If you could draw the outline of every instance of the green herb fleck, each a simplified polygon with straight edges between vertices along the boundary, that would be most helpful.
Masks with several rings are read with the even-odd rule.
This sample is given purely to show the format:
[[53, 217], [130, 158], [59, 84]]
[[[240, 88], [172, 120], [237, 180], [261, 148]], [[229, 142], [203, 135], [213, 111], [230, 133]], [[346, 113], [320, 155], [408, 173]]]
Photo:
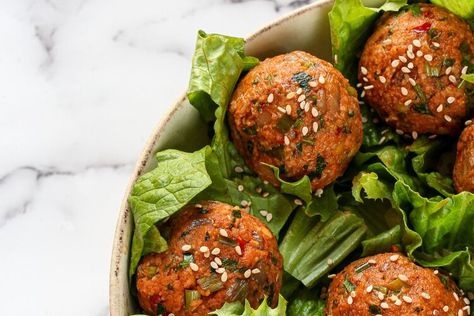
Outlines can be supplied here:
[[301, 142], [299, 143], [297, 143], [295, 147], [296, 147], [296, 151], [299, 156], [302, 152], [303, 147], [303, 143]]
[[354, 117], [355, 114], [353, 110], [351, 110], [348, 112], [348, 116], [350, 117]]
[[414, 104], [413, 107], [414, 111], [424, 114], [431, 115], [433, 114], [429, 108], [427, 103], [417, 103], [419, 104]]
[[246, 134], [251, 135], [256, 135], [257, 131], [256, 133], [256, 125], [253, 125], [249, 127], [244, 127], [243, 130]]
[[204, 240], [206, 241], [210, 240], [210, 235], [207, 231], [205, 234], [205, 236]]
[[241, 211], [239, 210], [233, 210], [232, 212], [232, 216], [236, 218], [242, 218]]
[[414, 87], [414, 88], [418, 97], [422, 102], [423, 103], [427, 103], [427, 99], [426, 96], [423, 91], [421, 87], [417, 84]]
[[157, 306], [157, 315], [164, 315], [164, 314], [166, 311], [164, 305], [161, 303], [160, 302]]
[[319, 154], [318, 155], [316, 161], [316, 166], [314, 171], [309, 174], [310, 178], [316, 178], [320, 179], [323, 173], [323, 172], [327, 165], [327, 163], [324, 158], [324, 157]]
[[427, 32], [431, 39], [435, 40], [439, 38], [440, 34], [440, 32], [435, 28], [430, 28]]
[[355, 268], [355, 272], [358, 273], [360, 273], [369, 268], [373, 265], [368, 262], [366, 262], [362, 264]]
[[238, 262], [232, 259], [228, 258], [222, 258], [222, 266], [231, 271], [233, 271], [237, 270], [238, 264]]
[[313, 146], [315, 145], [315, 142], [311, 139], [308, 137], [304, 137], [303, 139], [303, 143]]
[[178, 267], [179, 269], [183, 269], [187, 267], [188, 267], [191, 262], [194, 262], [194, 258], [193, 254], [185, 253], [183, 256], [183, 260], [179, 263]]
[[343, 282], [343, 285], [346, 291], [347, 292], [349, 293], [355, 290], [356, 286], [347, 278], [347, 275]]
[[346, 134], [350, 134], [351, 132], [350, 126], [349, 128], [347, 125], [344, 125], [343, 128], [343, 133]]
[[377, 306], [378, 305], [371, 304], [369, 307], [369, 313], [372, 315], [380, 315], [382, 314], [382, 310], [381, 307]]
[[257, 78], [253, 80], [252, 83], [254, 85], [258, 84], [258, 83], [261, 81]]
[[456, 61], [452, 58], [444, 58], [443, 61], [443, 66], [448, 67], [453, 66], [455, 62]]
[[410, 6], [410, 11], [412, 12], [413, 16], [420, 16], [422, 12], [421, 13], [421, 9], [419, 5], [420, 4], [414, 4]]
[[283, 133], [286, 133], [290, 130], [294, 123], [294, 120], [289, 115], [285, 114], [281, 117], [280, 117], [276, 124], [277, 127], [279, 131]]
[[426, 62], [424, 65], [424, 69], [426, 74], [431, 77], [439, 77], [440, 75], [440, 68], [436, 67], [434, 67], [430, 66], [430, 64]]
[[310, 89], [309, 85], [308, 84], [309, 81], [313, 80], [313, 78], [305, 72], [298, 72], [292, 76], [292, 80], [299, 84], [300, 87], [306, 91], [309, 91]]

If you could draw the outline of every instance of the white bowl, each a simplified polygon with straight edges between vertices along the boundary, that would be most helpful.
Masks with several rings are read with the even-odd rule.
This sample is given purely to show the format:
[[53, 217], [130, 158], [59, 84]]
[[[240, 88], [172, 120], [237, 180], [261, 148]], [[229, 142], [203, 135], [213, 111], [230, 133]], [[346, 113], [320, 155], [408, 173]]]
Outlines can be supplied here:
[[[188, 102], [184, 92], [166, 116], [162, 119], [149, 139], [138, 161], [126, 191], [120, 211], [116, 229], [111, 262], [109, 298], [111, 316], [123, 316], [133, 314], [138, 310], [130, 293], [128, 281], [128, 271], [129, 257], [133, 228], [133, 221], [127, 201], [132, 185], [141, 174], [151, 169], [154, 163], [153, 155], [156, 151], [171, 148], [190, 151], [200, 148], [208, 142], [207, 136], [207, 128], [201, 121], [197, 112]], [[323, 59], [331, 60], [331, 49], [328, 13], [332, 6], [334, 0], [320, 0], [294, 11], [268, 24], [247, 38], [246, 49], [246, 54], [263, 58], [297, 50], [307, 51]]]

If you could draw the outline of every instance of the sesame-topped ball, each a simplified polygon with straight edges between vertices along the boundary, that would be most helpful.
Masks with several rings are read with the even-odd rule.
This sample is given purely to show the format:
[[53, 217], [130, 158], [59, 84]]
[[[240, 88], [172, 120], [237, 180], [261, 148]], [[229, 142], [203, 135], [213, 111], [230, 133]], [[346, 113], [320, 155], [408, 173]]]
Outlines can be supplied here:
[[471, 120], [468, 120], [469, 126], [465, 128], [460, 137], [457, 144], [457, 154], [455, 163], [454, 167], [453, 176], [454, 185], [457, 192], [468, 191], [474, 193], [474, 125]]
[[334, 277], [328, 291], [328, 296], [326, 308], [327, 315], [335, 316], [368, 315], [400, 316], [417, 315], [452, 315], [461, 316], [469, 315], [469, 299], [465, 298], [450, 277], [436, 270], [421, 267], [412, 262], [408, 258], [397, 253], [385, 253], [358, 260], [350, 264]]
[[444, 9], [430, 4], [418, 4], [405, 7], [400, 13], [385, 13], [379, 22], [375, 31], [366, 43], [359, 65], [359, 85], [363, 90], [362, 95], [387, 123], [397, 129], [398, 134], [406, 133], [415, 138], [420, 134], [455, 134], [459, 132], [472, 104], [472, 85], [461, 80], [461, 75], [474, 70], [474, 36], [469, 26], [465, 21]]
[[295, 181], [308, 174], [314, 192], [319, 192], [343, 173], [361, 145], [362, 139], [362, 121], [355, 89], [351, 87], [346, 79], [332, 65], [305, 52], [296, 51], [266, 59], [250, 71], [239, 83], [232, 97], [228, 116], [232, 139], [240, 153], [248, 164], [262, 179], [270, 182], [276, 186], [280, 185], [274, 176], [272, 170], [264, 164], [272, 165], [280, 169], [281, 179]]

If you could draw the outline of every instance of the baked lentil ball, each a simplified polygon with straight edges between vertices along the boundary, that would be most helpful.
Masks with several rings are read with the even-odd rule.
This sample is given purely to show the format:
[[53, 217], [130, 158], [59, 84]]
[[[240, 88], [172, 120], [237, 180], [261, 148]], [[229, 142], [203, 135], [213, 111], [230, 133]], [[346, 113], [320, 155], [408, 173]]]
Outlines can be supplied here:
[[352, 158], [357, 153], [362, 141], [362, 125], [360, 111], [355, 89], [351, 87], [346, 79], [331, 64], [302, 51], [296, 51], [266, 59], [250, 71], [239, 83], [233, 94], [228, 111], [228, 118], [233, 141], [246, 162], [261, 178], [270, 182], [276, 186], [280, 185], [275, 178], [271, 169], [263, 163], [279, 167], [281, 178], [285, 180], [297, 180], [307, 174], [310, 178], [313, 191], [324, 188], [344, 172]]
[[474, 37], [469, 26], [465, 21], [444, 9], [430, 4], [416, 4], [405, 8], [398, 13], [385, 13], [378, 23], [374, 32], [366, 43], [359, 63], [359, 85], [363, 90], [362, 94], [368, 102], [388, 124], [396, 128], [399, 134], [408, 133], [414, 138], [423, 133], [438, 134], [458, 134], [470, 108], [473, 104], [471, 84], [462, 81], [461, 74], [474, 71]]
[[418, 266], [412, 262], [406, 257], [396, 253], [384, 253], [355, 261], [344, 268], [333, 280], [329, 287], [326, 311], [328, 316], [335, 316], [342, 315], [346, 316], [379, 315], [395, 316], [414, 315], [468, 315], [469, 305], [469, 300], [463, 297], [461, 292], [450, 278], [438, 271]]
[[279, 252], [277, 242], [270, 230], [255, 217], [236, 207], [218, 202], [207, 201], [200, 204], [185, 207], [165, 225], [163, 234], [168, 241], [169, 249], [165, 252], [158, 254], [150, 254], [141, 259], [137, 272], [137, 286], [139, 303], [145, 312], [151, 315], [165, 314], [184, 315], [205, 315], [221, 307], [226, 302], [248, 300], [252, 307], [256, 308], [267, 295], [270, 306], [277, 306], [282, 279], [282, 258]]
[[472, 124], [463, 130], [457, 145], [457, 154], [453, 174], [454, 185], [457, 192], [465, 191], [469, 191], [474, 193], [474, 124]]

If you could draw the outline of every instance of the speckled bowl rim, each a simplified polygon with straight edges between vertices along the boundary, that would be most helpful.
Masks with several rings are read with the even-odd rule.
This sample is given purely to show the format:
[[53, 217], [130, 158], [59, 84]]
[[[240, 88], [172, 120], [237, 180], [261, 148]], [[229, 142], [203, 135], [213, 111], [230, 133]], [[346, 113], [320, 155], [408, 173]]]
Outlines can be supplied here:
[[[154, 145], [161, 136], [168, 123], [181, 108], [186, 105], [186, 92], [183, 92], [179, 98], [174, 102], [172, 106], [155, 127], [151, 135], [148, 139], [140, 156], [126, 188], [118, 216], [114, 237], [109, 278], [109, 301], [110, 315], [113, 316], [123, 315], [126, 310], [126, 306], [120, 306], [120, 304], [128, 300], [122, 297], [125, 295], [124, 290], [120, 281], [120, 273], [125, 273], [128, 279], [128, 260], [131, 243], [131, 236], [126, 236], [126, 229], [131, 227], [129, 221], [133, 221], [128, 205], [127, 199], [136, 180], [142, 173], [147, 163], [153, 154]], [[315, 9], [326, 5], [333, 2], [333, 0], [316, 0], [316, 1], [288, 13], [268, 23], [246, 38], [247, 44], [256, 40], [265, 33], [285, 22]], [[125, 272], [121, 271], [124, 257], [126, 255], [127, 267]], [[125, 254], [122, 249], [126, 249]]]

